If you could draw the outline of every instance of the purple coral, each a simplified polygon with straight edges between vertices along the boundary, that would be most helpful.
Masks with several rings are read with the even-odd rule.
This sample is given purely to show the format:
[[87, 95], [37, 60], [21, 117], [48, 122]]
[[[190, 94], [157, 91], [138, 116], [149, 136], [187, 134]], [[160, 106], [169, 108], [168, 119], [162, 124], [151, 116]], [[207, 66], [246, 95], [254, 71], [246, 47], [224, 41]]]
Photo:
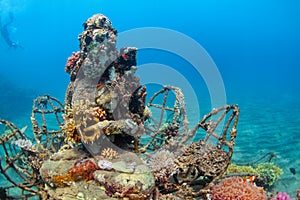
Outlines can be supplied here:
[[280, 193], [277, 193], [276, 197], [275, 197], [270, 200], [293, 200], [291, 198], [287, 193], [283, 192], [278, 192]]
[[116, 191], [116, 186], [112, 184], [111, 185], [107, 182], [104, 183], [105, 191], [106, 195], [111, 197], [117, 190]]

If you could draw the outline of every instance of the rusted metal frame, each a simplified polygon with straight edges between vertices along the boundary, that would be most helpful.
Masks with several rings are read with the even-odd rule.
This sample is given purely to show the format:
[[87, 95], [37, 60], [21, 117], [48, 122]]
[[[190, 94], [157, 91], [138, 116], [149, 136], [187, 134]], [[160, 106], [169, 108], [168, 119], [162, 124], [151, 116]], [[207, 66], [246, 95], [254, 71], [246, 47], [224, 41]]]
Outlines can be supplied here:
[[[14, 166], [15, 170], [19, 172], [19, 171], [23, 173], [24, 175], [32, 178], [32, 176], [34, 176], [33, 170], [28, 168], [24, 168], [20, 166], [14, 164]], [[25, 177], [20, 177], [23, 179], [27, 181], [28, 179]], [[32, 173], [31, 173], [28, 171], [32, 170]]]
[[[166, 110], [171, 111], [174, 113], [173, 118], [173, 123], [177, 123], [177, 118], [181, 115], [179, 114], [183, 114], [184, 134], [180, 134], [184, 136], [186, 132], [188, 135], [182, 139], [181, 143], [185, 143], [189, 138], [190, 140], [191, 135], [189, 135], [188, 121], [185, 109], [184, 98], [182, 93], [180, 89], [176, 87], [170, 86], [165, 86], [165, 87], [156, 93], [151, 97], [149, 101], [148, 106], [150, 106], [161, 109], [160, 121], [157, 124], [157, 130], [154, 130], [154, 135], [151, 136], [152, 138], [147, 147], [142, 149], [144, 150], [149, 147], [149, 145], [153, 144], [154, 138], [159, 139], [160, 138], [156, 138], [159, 133], [159, 130], [161, 126], [164, 112]], [[169, 90], [174, 90], [175, 94], [175, 102], [173, 108], [166, 107], [166, 101], [168, 94]], [[160, 94], [164, 93], [165, 92], [163, 103], [161, 106], [156, 104], [152, 104], [152, 101]]]
[[21, 183], [16, 183], [15, 181], [11, 179], [11, 177], [7, 175], [2, 167], [1, 162], [0, 160], [0, 170], [3, 175], [4, 175], [7, 180], [17, 187], [32, 193], [37, 194], [38, 192], [38, 191], [31, 189], [29, 185], [29, 188], [28, 186], [23, 184], [24, 183], [19, 184]]
[[[24, 172], [25, 171], [13, 163], [11, 166], [14, 170], [20, 177], [22, 179], [29, 185], [26, 185], [30, 187], [35, 186], [36, 181], [32, 182], [33, 181], [30, 181], [32, 177], [32, 174], [31, 174]], [[23, 175], [28, 175], [30, 178], [28, 178]]]
[[[234, 142], [236, 135], [236, 128], [238, 120], [239, 115], [238, 108], [233, 105], [228, 109], [233, 109], [233, 111], [228, 120], [227, 121], [226, 125], [223, 131], [223, 135], [221, 140], [220, 141], [218, 145], [226, 145], [231, 150], [233, 150]], [[230, 142], [226, 140], [226, 135], [231, 124], [232, 124], [232, 127], [229, 133], [230, 133]], [[233, 125], [232, 123], [233, 120]]]
[[159, 130], [161, 126], [164, 115], [165, 108], [168, 95], [169, 91], [168, 89], [164, 91], [166, 92], [165, 93], [162, 106], [159, 120], [157, 127], [157, 130], [156, 128], [155, 132], [159, 132]]
[[63, 109], [64, 108], [63, 104], [57, 99], [53, 97], [50, 97], [49, 95], [49, 103], [51, 106], [54, 114], [55, 114], [57, 122], [59, 123], [59, 125], [60, 127], [63, 123], [62, 124], [57, 113], [60, 112], [62, 112], [63, 114], [64, 110], [62, 109], [62, 110], [57, 106], [54, 105], [53, 101], [57, 102]]
[[6, 167], [4, 169], [5, 171], [9, 169], [9, 168], [13, 163], [19, 159], [24, 155], [22, 151], [21, 153], [17, 154], [14, 158], [10, 158], [8, 154], [7, 153], [5, 158], [6, 162]]
[[5, 135], [3, 135], [7, 141], [9, 139], [12, 137], [15, 137], [16, 139], [20, 139], [16, 137], [16, 133], [20, 133], [18, 134], [20, 135], [22, 139], [26, 139], [25, 135], [20, 131], [16, 125], [11, 122], [10, 122], [6, 120], [1, 119], [0, 122], [1, 123], [6, 125], [6, 128], [7, 126], [10, 130], [10, 133]]
[[[23, 180], [28, 182], [28, 178], [24, 177], [27, 175], [27, 176], [31, 176], [33, 175], [27, 172], [26, 173], [26, 169], [23, 169], [19, 167], [19, 166], [14, 163], [16, 161], [23, 156], [25, 155], [21, 153], [19, 154], [13, 159], [12, 159], [8, 157], [6, 157], [6, 166], [3, 168], [1, 164], [2, 172], [5, 173], [6, 173], [7, 170], [11, 168], [16, 172], [14, 173], [17, 173], [22, 180], [23, 178]], [[33, 187], [33, 184], [32, 185]]]
[[48, 114], [56, 113], [52, 110], [43, 110], [35, 108], [33, 111], [34, 113], [43, 114], [41, 113]]
[[206, 119], [201, 121], [204, 122], [200, 124], [202, 124], [202, 128], [205, 127], [209, 128], [207, 129], [207, 133], [208, 133], [205, 138], [204, 141], [206, 143], [208, 139], [209, 139], [211, 135], [212, 136], [218, 139], [219, 140], [221, 140], [221, 137], [217, 134], [214, 132], [216, 128], [225, 117], [227, 113], [225, 112], [223, 112], [216, 122], [212, 122], [212, 125], [209, 125], [209, 123], [207, 127], [207, 124], [206, 120], [214, 115], [215, 115], [221, 111], [227, 109], [227, 106], [223, 106], [223, 107], [216, 109], [215, 108], [216, 112], [210, 112], [214, 114], [209, 115], [209, 114], [207, 115], [210, 117], [204, 118]]
[[148, 104], [150, 105], [152, 102], [156, 97], [157, 96], [167, 90], [167, 87], [163, 87], [161, 90], [153, 94], [153, 95], [149, 100]]
[[[162, 106], [157, 104], [151, 104], [153, 103], [147, 105], [150, 107], [150, 106], [155, 108], [162, 109]], [[174, 109], [169, 107], [165, 107], [164, 109], [168, 111], [170, 111], [174, 112]]]
[[168, 94], [169, 89], [167, 88], [163, 88], [162, 90], [154, 94], [150, 100], [149, 101], [149, 106], [154, 99], [153, 97], [156, 97], [157, 95], [162, 93], [165, 92], [165, 93], [162, 106], [161, 107], [160, 118], [158, 123], [157, 126], [156, 130], [152, 131], [154, 132], [154, 134], [151, 139], [140, 151], [142, 152], [146, 151], [146, 149], [152, 144], [153, 146], [153, 141], [155, 140], [157, 135], [159, 134], [159, 130], [161, 126], [162, 121], [164, 114], [164, 110], [165, 112], [164, 107], [165, 107]]

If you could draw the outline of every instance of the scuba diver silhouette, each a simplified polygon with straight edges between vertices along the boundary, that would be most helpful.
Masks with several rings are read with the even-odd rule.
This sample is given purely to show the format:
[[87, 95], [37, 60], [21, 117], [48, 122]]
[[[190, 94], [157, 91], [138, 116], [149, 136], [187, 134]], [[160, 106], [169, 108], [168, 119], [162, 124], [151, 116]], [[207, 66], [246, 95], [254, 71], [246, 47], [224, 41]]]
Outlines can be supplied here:
[[[17, 43], [18, 42], [12, 41], [12, 39], [10, 37], [9, 29], [11, 24], [12, 24], [14, 19], [13, 14], [14, 13], [9, 13], [9, 15], [8, 22], [7, 22], [2, 26], [0, 22], [0, 27], [1, 35], [4, 40], [10, 48], [15, 48], [13, 49], [22, 48], [22, 49], [24, 48]], [[0, 21], [1, 23], [1, 18]]]

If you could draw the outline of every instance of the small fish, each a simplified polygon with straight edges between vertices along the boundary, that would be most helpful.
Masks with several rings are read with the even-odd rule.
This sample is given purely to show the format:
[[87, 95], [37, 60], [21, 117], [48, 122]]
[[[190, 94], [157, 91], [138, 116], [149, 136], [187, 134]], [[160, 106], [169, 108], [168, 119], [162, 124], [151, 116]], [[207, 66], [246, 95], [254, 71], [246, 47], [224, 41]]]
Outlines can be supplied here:
[[20, 130], [22, 132], [20, 133], [25, 133], [26, 129], [29, 127], [27, 125], [25, 126]]
[[296, 174], [296, 169], [294, 168], [289, 168], [290, 172], [294, 175]]
[[244, 178], [243, 181], [245, 183], [253, 183], [256, 178], [256, 176], [248, 176]]

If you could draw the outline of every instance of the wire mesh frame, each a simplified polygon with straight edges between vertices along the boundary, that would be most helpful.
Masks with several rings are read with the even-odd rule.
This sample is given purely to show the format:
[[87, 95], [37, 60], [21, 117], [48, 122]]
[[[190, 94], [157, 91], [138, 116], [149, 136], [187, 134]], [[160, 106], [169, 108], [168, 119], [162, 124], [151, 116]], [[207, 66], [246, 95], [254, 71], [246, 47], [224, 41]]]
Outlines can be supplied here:
[[[52, 97], [49, 95], [43, 95], [45, 96], [40, 96], [35, 99], [33, 103], [31, 118], [32, 125], [35, 139], [39, 146], [41, 148], [45, 151], [50, 153], [57, 152], [62, 145], [64, 141], [61, 128], [63, 124], [60, 117], [64, 112], [64, 105], [56, 98]], [[52, 114], [54, 115], [59, 128], [60, 129], [49, 131], [47, 126], [46, 115], [50, 115]], [[42, 122], [40, 124], [36, 118], [40, 113]]]
[[[26, 153], [20, 149], [15, 148], [12, 142], [20, 139], [26, 140], [26, 136], [22, 133], [20, 129], [18, 128], [12, 123], [6, 120], [1, 119], [0, 124], [3, 124], [5, 127], [5, 132], [0, 135], [0, 144], [5, 155], [5, 158], [0, 158], [0, 171], [9, 182], [13, 184], [12, 186], [3, 187], [8, 189], [13, 187], [17, 187], [21, 189], [24, 195], [24, 191], [30, 192], [26, 196], [34, 196], [39, 193], [39, 189], [33, 189], [36, 185], [37, 180], [37, 176], [34, 171], [30, 166], [23, 163], [26, 168], [19, 164], [26, 160]], [[18, 175], [18, 177], [9, 175], [7, 171], [12, 170]], [[19, 178], [24, 181], [18, 181], [14, 178]]]
[[[232, 157], [233, 149], [237, 132], [237, 125], [239, 117], [239, 109], [237, 105], [226, 105], [219, 108], [213, 110], [202, 118], [194, 128], [192, 129], [190, 134], [195, 134], [198, 129], [201, 128], [207, 133], [204, 139], [205, 144], [211, 137], [215, 138], [219, 141], [217, 145], [217, 146], [220, 150], [223, 146], [227, 146], [229, 148], [230, 158]], [[217, 134], [215, 131], [219, 124], [223, 121], [225, 117], [231, 110], [232, 112], [228, 119], [225, 123], [224, 129], [222, 130], [221, 134]], [[223, 111], [216, 121], [215, 122], [211, 121], [207, 122], [211, 117], [218, 114]], [[226, 138], [229, 128], [230, 130], [229, 132], [230, 136], [230, 141], [227, 141], [227, 136]], [[230, 128], [231, 124], [232, 125], [231, 130]]]
[[[192, 129], [190, 134], [195, 134], [200, 127], [207, 133], [203, 141], [206, 145], [209, 140], [212, 137], [218, 140], [216, 147], [221, 150], [224, 146], [229, 148], [228, 149], [225, 166], [222, 169], [217, 176], [214, 177], [208, 185], [201, 189], [197, 192], [191, 192], [194, 197], [209, 193], [209, 188], [213, 185], [222, 177], [226, 170], [231, 160], [234, 148], [235, 140], [237, 133], [237, 125], [239, 117], [239, 109], [237, 105], [227, 105], [213, 110], [202, 118], [194, 128]], [[229, 117], [225, 123], [223, 129], [219, 135], [215, 131], [216, 129], [230, 112], [232, 111]], [[221, 113], [222, 112], [220, 116], [218, 117], [216, 121], [210, 121], [211, 117]], [[229, 131], [230, 137], [228, 142], [227, 140], [227, 135]]]
[[[151, 118], [151, 124], [145, 127], [145, 134], [151, 137], [150, 141], [143, 146], [139, 149], [140, 152], [144, 152], [148, 149], [154, 151], [159, 149], [163, 147], [166, 143], [168, 139], [163, 138], [159, 137], [161, 133], [161, 128], [163, 125], [163, 120], [165, 115], [165, 111], [169, 111], [173, 113], [173, 117], [170, 124], [178, 124], [183, 130], [176, 136], [179, 140], [180, 137], [183, 143], [187, 140], [187, 139], [188, 129], [188, 120], [184, 100], [184, 96], [182, 92], [179, 88], [172, 86], [164, 86], [162, 89], [155, 93], [153, 95], [149, 100], [148, 105], [147, 103], [148, 108], [156, 108], [160, 110], [159, 119], [157, 120]], [[172, 91], [175, 93], [175, 99], [174, 103], [172, 107], [167, 107], [167, 101], [168, 97]], [[163, 95], [163, 100], [161, 104], [157, 104], [153, 103], [154, 101], [159, 95]], [[179, 125], [178, 119], [181, 123]], [[156, 145], [158, 141], [159, 145]]]

